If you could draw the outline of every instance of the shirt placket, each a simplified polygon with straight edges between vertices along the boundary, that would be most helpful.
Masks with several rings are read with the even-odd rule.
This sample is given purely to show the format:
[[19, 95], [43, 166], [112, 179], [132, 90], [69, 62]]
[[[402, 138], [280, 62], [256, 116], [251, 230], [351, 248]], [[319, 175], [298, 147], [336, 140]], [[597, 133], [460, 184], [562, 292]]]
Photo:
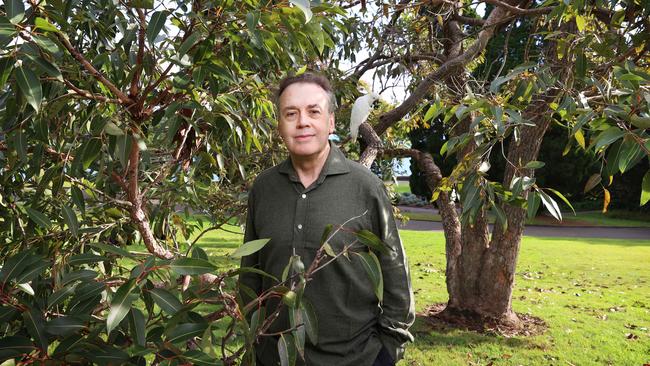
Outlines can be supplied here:
[[298, 249], [300, 252], [305, 246], [305, 235], [307, 227], [308, 194], [303, 190], [299, 190], [298, 196], [295, 205], [295, 210], [293, 228], [294, 233], [293, 237], [294, 239], [292, 244], [293, 250]]

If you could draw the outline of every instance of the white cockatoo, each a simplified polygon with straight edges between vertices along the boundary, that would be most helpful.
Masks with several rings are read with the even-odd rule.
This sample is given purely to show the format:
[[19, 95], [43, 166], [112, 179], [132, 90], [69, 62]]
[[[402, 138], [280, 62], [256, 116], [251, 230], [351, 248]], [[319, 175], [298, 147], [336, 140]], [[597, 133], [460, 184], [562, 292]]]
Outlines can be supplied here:
[[371, 91], [370, 93], [360, 97], [354, 102], [351, 113], [350, 122], [350, 133], [352, 141], [356, 141], [358, 135], [358, 131], [361, 124], [366, 121], [372, 109], [372, 106], [375, 100], [380, 99], [380, 95]]

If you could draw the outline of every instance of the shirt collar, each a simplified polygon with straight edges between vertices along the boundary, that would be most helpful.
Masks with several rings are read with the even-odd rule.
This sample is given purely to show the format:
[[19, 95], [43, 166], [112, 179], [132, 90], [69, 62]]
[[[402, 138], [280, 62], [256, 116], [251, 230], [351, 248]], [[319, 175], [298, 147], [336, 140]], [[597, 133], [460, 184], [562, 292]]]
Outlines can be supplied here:
[[[329, 141], [330, 149], [325, 163], [317, 181], [322, 182], [326, 176], [331, 175], [345, 174], [350, 172], [346, 157], [335, 144]], [[291, 181], [298, 182], [299, 180], [289, 157], [279, 164], [279, 173], [287, 174]]]

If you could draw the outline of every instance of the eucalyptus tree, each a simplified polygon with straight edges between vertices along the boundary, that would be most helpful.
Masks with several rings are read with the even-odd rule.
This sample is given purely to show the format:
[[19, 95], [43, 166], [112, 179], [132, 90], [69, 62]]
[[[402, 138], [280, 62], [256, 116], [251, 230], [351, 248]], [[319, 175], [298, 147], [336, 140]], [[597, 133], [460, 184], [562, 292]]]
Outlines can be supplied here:
[[[0, 359], [14, 358], [23, 363], [116, 363], [213, 364], [218, 359], [228, 365], [237, 362], [269, 325], [246, 323], [256, 306], [241, 304], [226, 284], [241, 271], [219, 268], [195, 242], [205, 233], [243, 216], [247, 184], [255, 173], [277, 161], [280, 153], [274, 129], [274, 111], [269, 89], [286, 71], [312, 66], [331, 52], [340, 31], [345, 30], [340, 8], [324, 4], [311, 7], [308, 1], [273, 2], [252, 0], [196, 1], [39, 1], [7, 0], [0, 8], [0, 251], [1, 340]], [[245, 244], [233, 256], [247, 255], [265, 243], [260, 241]]]
[[[360, 160], [368, 166], [378, 157], [410, 156], [416, 161], [440, 210], [446, 241], [446, 279], [449, 301], [442, 315], [454, 320], [461, 316], [479, 323], [519, 328], [523, 325], [512, 309], [512, 293], [521, 238], [526, 217], [532, 217], [541, 205], [554, 217], [562, 219], [558, 201], [569, 203], [560, 192], [540, 186], [535, 179], [535, 170], [553, 162], [537, 161], [540, 144], [551, 123], [563, 126], [571, 148], [591, 150], [602, 162], [601, 172], [591, 177], [584, 190], [599, 189], [604, 192], [604, 210], [612, 199], [607, 188], [616, 174], [641, 163], [647, 169], [650, 144], [647, 130], [650, 126], [650, 84], [648, 47], [650, 35], [650, 7], [631, 1], [562, 2], [550, 0], [543, 3], [511, 0], [413, 2], [404, 0], [391, 5], [378, 3], [379, 16], [385, 16], [381, 28], [365, 33], [369, 56], [352, 69], [350, 79], [354, 81], [369, 71], [379, 76], [409, 76], [407, 95], [396, 107], [378, 116], [374, 125], [365, 124], [359, 129], [366, 146]], [[386, 131], [426, 126], [437, 121], [445, 139], [440, 153], [457, 161], [450, 174], [443, 176], [435, 159], [424, 150], [387, 148]], [[521, 64], [505, 68], [508, 59], [502, 57], [485, 80], [472, 78], [471, 74], [482, 62], [495, 35], [517, 29], [523, 18], [532, 25]], [[490, 157], [504, 159], [506, 168], [498, 181], [489, 180]], [[650, 198], [650, 171], [644, 176], [640, 204], [645, 205]], [[496, 219], [493, 231], [489, 230], [488, 213]], [[459, 202], [452, 199], [453, 191], [458, 192]], [[502, 53], [508, 55], [506, 42]]]

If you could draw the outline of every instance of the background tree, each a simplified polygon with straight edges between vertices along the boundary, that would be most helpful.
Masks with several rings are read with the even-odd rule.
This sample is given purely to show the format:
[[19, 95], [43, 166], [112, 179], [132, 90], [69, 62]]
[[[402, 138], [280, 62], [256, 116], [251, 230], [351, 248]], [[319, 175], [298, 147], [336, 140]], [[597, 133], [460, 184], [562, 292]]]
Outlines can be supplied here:
[[[539, 184], [533, 173], [545, 164], [537, 161], [542, 140], [552, 123], [561, 124], [575, 147], [590, 150], [611, 167], [588, 181], [588, 188], [593, 188], [616, 172], [625, 171], [641, 160], [647, 173], [648, 139], [648, 59], [647, 52], [648, 8], [634, 3], [545, 2], [542, 6], [530, 2], [490, 0], [481, 3], [432, 1], [424, 4], [401, 1], [389, 10], [382, 28], [372, 33], [370, 57], [359, 64], [352, 74], [352, 79], [381, 67], [388, 76], [396, 70], [408, 71], [412, 81], [408, 95], [399, 106], [379, 116], [376, 126], [364, 125], [361, 130], [367, 147], [359, 160], [368, 166], [378, 156], [411, 156], [416, 160], [440, 209], [446, 240], [448, 303], [443, 316], [472, 318], [478, 322], [520, 327], [521, 323], [511, 306], [511, 295], [520, 241], [526, 216], [534, 215], [541, 203], [556, 219], [562, 217], [555, 196], [565, 200], [562, 194]], [[450, 174], [443, 176], [439, 164], [429, 153], [415, 149], [391, 149], [383, 147], [379, 137], [392, 128], [400, 128], [403, 119], [427, 122], [441, 117], [447, 138], [440, 152], [448, 158], [454, 155], [458, 162]], [[502, 48], [491, 43], [495, 36], [522, 28], [529, 23], [534, 31], [527, 39], [521, 64], [510, 68], [505, 58], [495, 64], [508, 73], [484, 72], [485, 80], [472, 78], [471, 73], [486, 59], [485, 54]], [[492, 157], [505, 162], [503, 176], [490, 178]], [[645, 174], [640, 204], [645, 204], [650, 196], [650, 173]], [[498, 219], [493, 232], [489, 233], [486, 217], [488, 210]], [[460, 203], [451, 202], [450, 192], [453, 187], [460, 193]], [[485, 17], [473, 17], [485, 3]], [[603, 185], [605, 207], [609, 202], [609, 193]]]

